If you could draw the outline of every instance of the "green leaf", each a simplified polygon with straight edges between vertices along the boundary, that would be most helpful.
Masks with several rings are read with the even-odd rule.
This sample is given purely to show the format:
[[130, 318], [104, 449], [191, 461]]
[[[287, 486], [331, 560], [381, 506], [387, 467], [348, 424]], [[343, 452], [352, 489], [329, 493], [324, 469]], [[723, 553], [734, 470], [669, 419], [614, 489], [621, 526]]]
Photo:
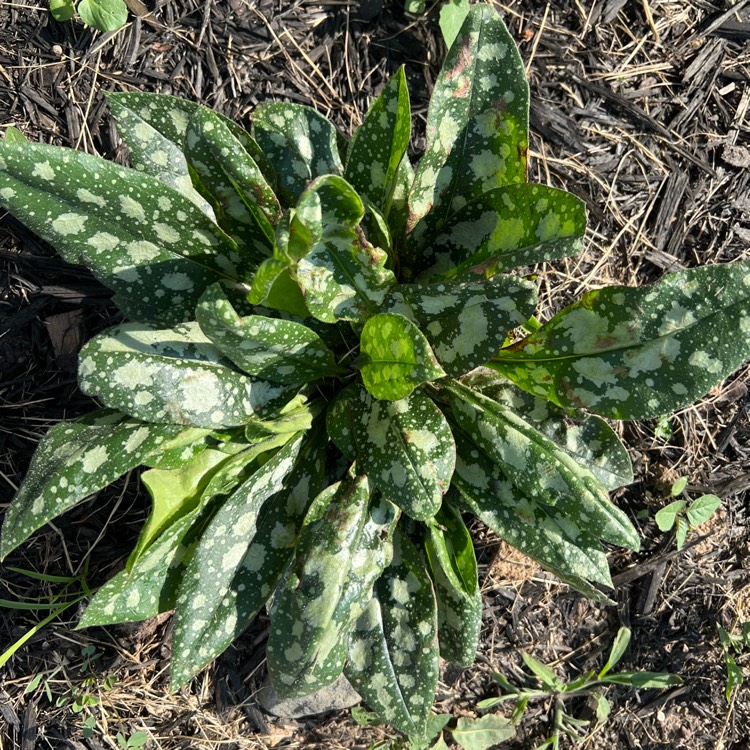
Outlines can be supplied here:
[[525, 181], [528, 134], [528, 85], [523, 64], [515, 44], [499, 14], [490, 5], [476, 5], [471, 8], [455, 42], [451, 47], [434, 88], [427, 119], [427, 147], [416, 173], [415, 182], [409, 197], [410, 212], [409, 227], [413, 230], [409, 239], [409, 256], [415, 259], [460, 208], [491, 189]]
[[140, 478], [152, 500], [152, 508], [150, 514], [139, 535], [139, 539], [128, 561], [128, 568], [132, 569], [134, 563], [164, 530], [196, 507], [212, 475], [222, 463], [231, 457], [222, 451], [207, 449], [197, 454], [179, 468], [169, 469], [153, 468], [142, 473]]
[[248, 301], [255, 305], [263, 305], [273, 309], [291, 313], [302, 319], [309, 318], [310, 312], [305, 303], [303, 295], [298, 285], [291, 275], [291, 266], [288, 260], [277, 257], [271, 257], [262, 262], [254, 275], [251, 289], [248, 295]]
[[465, 505], [501, 538], [536, 561], [563, 581], [592, 599], [605, 602], [610, 601], [587, 581], [593, 581], [612, 587], [607, 560], [596, 540], [571, 524], [563, 513], [553, 506], [546, 505], [532, 497], [525, 497], [515, 491], [499, 469], [464, 436], [454, 431], [458, 452], [453, 484], [460, 492]]
[[590, 292], [578, 302], [563, 310], [534, 334], [501, 352], [491, 365], [523, 388], [563, 406], [583, 407], [603, 416], [621, 419], [646, 418], [673, 411], [696, 400], [750, 357], [750, 335], [750, 321], [750, 261], [698, 268], [667, 275], [658, 283], [645, 288], [611, 287]]
[[685, 510], [687, 503], [685, 500], [677, 500], [660, 509], [655, 515], [654, 519], [659, 529], [663, 532], [668, 532], [674, 526], [677, 516]]
[[499, 275], [483, 281], [399, 285], [393, 288], [386, 299], [383, 310], [400, 314], [417, 323], [431, 345], [440, 364], [449, 376], [457, 377], [491, 360], [503, 345], [509, 330], [522, 324], [533, 314], [536, 302], [536, 293], [533, 284], [509, 276]]
[[535, 396], [518, 388], [509, 380], [486, 368], [480, 368], [460, 381], [466, 385], [482, 393], [522, 417], [584, 467], [588, 468], [605, 489], [610, 491], [632, 483], [634, 478], [631, 460], [627, 449], [606, 421], [597, 416], [565, 410], [540, 397]]
[[345, 674], [370, 707], [386, 722], [408, 735], [424, 735], [436, 688], [438, 675], [437, 614], [432, 585], [415, 547], [399, 528], [394, 537], [393, 560], [375, 585], [374, 594], [366, 609], [359, 617], [349, 635], [347, 664]]
[[[338, 482], [322, 492], [313, 503], [300, 534], [296, 560], [274, 603], [267, 655], [270, 675], [277, 693], [283, 697], [306, 695], [334, 681], [342, 671], [346, 657], [345, 640], [350, 621], [359, 616], [371, 596], [372, 586], [382, 570], [390, 561], [390, 528], [394, 521], [393, 506], [381, 499], [371, 500], [367, 476]], [[385, 550], [379, 551], [382, 546], [381, 531], [386, 543]]]
[[693, 501], [688, 507], [686, 511], [687, 518], [691, 526], [697, 526], [702, 524], [709, 520], [712, 515], [721, 507], [722, 501], [718, 496], [711, 494], [705, 494]]
[[607, 493], [588, 469], [582, 466], [518, 414], [485, 396], [453, 381], [448, 381], [446, 390], [452, 413], [457, 423], [470, 437], [480, 450], [493, 460], [512, 487], [524, 497], [537, 498], [546, 504], [557, 508], [570, 524], [591, 536], [625, 547], [638, 549], [640, 540], [627, 515], [611, 502]]
[[300, 386], [319, 379], [338, 375], [344, 372], [337, 366], [332, 353], [316, 333], [303, 324], [287, 320], [275, 319], [261, 315], [239, 316], [219, 284], [215, 284], [208, 288], [199, 301], [196, 311], [196, 318], [204, 334], [210, 339], [220, 352], [245, 372], [261, 379], [294, 386]]
[[25, 135], [16, 127], [11, 125], [6, 127], [4, 138], [5, 143], [10, 144], [23, 144], [29, 142]]
[[672, 486], [670, 493], [673, 497], [677, 497], [682, 494], [687, 486], [688, 482], [688, 477], [684, 476], [677, 479]]
[[607, 676], [601, 681], [607, 683], [625, 685], [640, 689], [663, 689], [682, 684], [683, 680], [678, 675], [667, 673], [639, 672], [632, 673], [615, 673]]
[[259, 167], [240, 141], [218, 115], [207, 108], [201, 107], [194, 112], [190, 119], [185, 137], [185, 154], [189, 164], [197, 176], [200, 190], [212, 205], [220, 226], [242, 247], [243, 253], [249, 253], [259, 260], [271, 254], [274, 236], [274, 226], [281, 219], [281, 208], [275, 195]]
[[253, 111], [253, 132], [257, 142], [270, 161], [278, 177], [278, 194], [285, 206], [293, 205], [302, 194], [310, 181], [323, 175], [342, 175], [343, 168], [337, 145], [337, 132], [328, 120], [311, 108], [303, 105], [279, 102], [263, 103]]
[[606, 675], [620, 660], [626, 651], [630, 642], [631, 636], [631, 630], [626, 627], [621, 627], [618, 631], [613, 644], [608, 660], [598, 675], [600, 679]]
[[234, 243], [189, 201], [153, 177], [86, 154], [43, 144], [10, 144], [0, 140], [0, 204], [56, 248], [67, 261], [86, 265], [98, 279], [116, 293], [115, 300], [127, 316], [141, 320], [172, 324], [191, 319], [198, 298], [207, 285], [220, 279], [239, 279], [248, 274], [247, 268], [235, 251]]
[[115, 31], [123, 27], [127, 22], [127, 7], [123, 0], [80, 0], [77, 7], [79, 15], [84, 23], [98, 30], [105, 32]]
[[50, 0], [49, 6], [50, 8], [50, 12], [54, 19], [59, 22], [66, 22], [75, 16], [75, 4], [73, 0]]
[[430, 534], [426, 540], [426, 550], [437, 599], [439, 640], [441, 657], [455, 664], [471, 666], [475, 661], [482, 621], [482, 600], [478, 582], [477, 564], [470, 535], [459, 514], [449, 503], [444, 503], [436, 519], [436, 523], [430, 526]]
[[440, 28], [447, 48], [450, 48], [455, 40], [469, 12], [470, 8], [468, 0], [449, 0], [440, 8], [439, 21]]
[[314, 416], [318, 411], [317, 404], [309, 405], [305, 396], [298, 394], [295, 398], [289, 401], [280, 411], [276, 418], [267, 420], [256, 419], [245, 426], [245, 436], [248, 441], [254, 442], [276, 436], [305, 431], [311, 427]]
[[80, 352], [79, 381], [81, 389], [106, 404], [149, 422], [193, 425], [213, 429], [243, 425], [251, 421], [255, 415], [288, 393], [287, 387], [255, 380], [232, 369], [231, 364], [201, 332], [197, 323], [189, 323], [172, 329], [158, 330], [141, 324], [125, 324], [93, 337]]
[[521, 652], [522, 658], [525, 664], [535, 676], [539, 678], [545, 688], [549, 690], [557, 690], [562, 686], [562, 682], [551, 669], [536, 659], [526, 652]]
[[300, 246], [293, 251], [297, 260], [294, 274], [304, 296], [306, 305], [313, 317], [323, 322], [334, 323], [340, 320], [358, 321], [382, 306], [387, 289], [395, 283], [395, 275], [385, 267], [386, 254], [369, 243], [357, 226], [364, 214], [364, 205], [352, 187], [341, 177], [327, 175], [314, 181], [301, 197], [290, 226], [290, 256], [293, 238]]
[[379, 97], [370, 107], [362, 125], [355, 130], [350, 144], [344, 176], [360, 195], [365, 196], [387, 217], [391, 206], [396, 185], [398, 171], [407, 149], [411, 132], [411, 118], [409, 97], [403, 65], [386, 85]]
[[490, 190], [456, 211], [445, 225], [421, 248], [414, 264], [420, 272], [420, 279], [451, 278], [461, 275], [482, 275], [498, 272], [577, 254], [583, 249], [582, 238], [586, 228], [586, 205], [578, 198], [570, 193], [541, 185], [521, 183]]
[[605, 723], [611, 714], [611, 705], [608, 699], [602, 693], [594, 693], [593, 695], [596, 706], [596, 710], [595, 708], [597, 722], [601, 724]]
[[[221, 653], [239, 636], [267, 602], [294, 556], [294, 550], [303, 519], [312, 499], [320, 489], [324, 478], [325, 444], [320, 441], [320, 433], [313, 432], [302, 447], [291, 471], [284, 480], [283, 488], [262, 505], [254, 529], [249, 532], [242, 552], [243, 539], [237, 539], [239, 562], [232, 575], [221, 572], [216, 595], [211, 593], [212, 603], [206, 601], [204, 589], [212, 587], [212, 581], [207, 577], [194, 585], [183, 583], [186, 607], [180, 615], [180, 652], [173, 657], [172, 684], [176, 687], [185, 683], [205, 665]], [[224, 543], [222, 527], [228, 514], [222, 510], [216, 516], [222, 515], [223, 520], [212, 522], [199, 543], [205, 557], [219, 557], [220, 552], [212, 552], [212, 541], [220, 551]], [[205, 608], [194, 617], [191, 608], [196, 603], [206, 602]], [[229, 515], [240, 511], [240, 504], [231, 496], [228, 501], [236, 508]]]
[[[201, 667], [216, 656], [216, 640], [227, 645], [239, 634], [235, 629], [240, 621], [237, 611], [236, 591], [232, 596], [232, 585], [241, 569], [246, 569], [249, 578], [260, 591], [260, 604], [264, 603], [272, 590], [268, 581], [261, 577], [267, 554], [272, 550], [285, 549], [289, 543], [288, 529], [260, 538], [258, 522], [265, 504], [284, 487], [285, 478], [293, 471], [303, 440], [301, 435], [291, 440], [235, 489], [222, 504], [201, 536], [181, 581], [176, 605], [171, 686], [176, 688], [185, 683]], [[246, 611], [242, 619], [242, 630], [247, 624]], [[217, 610], [222, 609], [223, 619], [217, 618]], [[266, 524], [263, 532], [273, 531]]]
[[514, 737], [515, 733], [515, 727], [509, 719], [495, 714], [488, 714], [480, 718], [460, 717], [457, 721], [456, 729], [452, 732], [454, 740], [465, 750], [486, 750]]
[[418, 392], [400, 401], [377, 401], [361, 386], [355, 384], [344, 390], [332, 404], [328, 413], [328, 431], [331, 438], [343, 453], [356, 462], [359, 469], [367, 474], [386, 496], [412, 518], [423, 521], [432, 518], [440, 506], [443, 495], [448, 489], [455, 464], [455, 447], [450, 427], [441, 412], [427, 396]]
[[417, 386], [445, 376], [445, 372], [440, 365], [427, 340], [416, 325], [402, 315], [391, 313], [383, 313], [371, 317], [364, 325], [360, 341], [360, 348], [364, 363], [361, 369], [362, 378], [366, 388], [375, 398], [395, 401], [406, 398]]
[[676, 545], [677, 550], [680, 550], [684, 546], [689, 529], [689, 525], [685, 519], [679, 516], [676, 519], [675, 533]]
[[128, 471], [146, 462], [169, 448], [170, 442], [181, 434], [185, 428], [168, 425], [149, 425], [127, 419], [122, 415], [110, 416], [110, 423], [96, 424], [96, 418], [91, 416], [80, 421], [60, 423], [52, 427], [39, 444], [25, 478], [5, 515], [0, 546], [0, 560], [50, 520], [111, 483]]

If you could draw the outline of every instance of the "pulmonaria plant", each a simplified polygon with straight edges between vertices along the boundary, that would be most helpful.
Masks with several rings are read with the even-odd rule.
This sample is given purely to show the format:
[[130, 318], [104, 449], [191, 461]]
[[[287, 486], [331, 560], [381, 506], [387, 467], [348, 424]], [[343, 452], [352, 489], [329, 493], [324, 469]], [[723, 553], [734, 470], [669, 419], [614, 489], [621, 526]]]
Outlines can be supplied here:
[[692, 402], [750, 357], [750, 264], [743, 263], [686, 270], [647, 288], [611, 287], [591, 292], [541, 326], [535, 319], [536, 286], [513, 269], [579, 253], [585, 228], [584, 205], [568, 192], [526, 183], [529, 92], [520, 56], [502, 20], [490, 6], [474, 5], [450, 49], [429, 105], [426, 152], [415, 169], [407, 157], [411, 117], [403, 70], [389, 82], [349, 142], [312, 108], [272, 102], [256, 108], [249, 132], [202, 106], [163, 95], [111, 94], [109, 100], [134, 168], [128, 169], [82, 153], [10, 138], [0, 144], [0, 203], [73, 262], [85, 265], [112, 290], [128, 321], [95, 337], [80, 351], [80, 386], [106, 408], [76, 421], [58, 424], [44, 438], [4, 522], [0, 552], [4, 556], [55, 517], [138, 466], [153, 507], [125, 568], [94, 593], [80, 626], [140, 620], [175, 609], [171, 684], [183, 685], [238, 637], [264, 606], [271, 618], [266, 661], [280, 696], [307, 695], [345, 674], [381, 718], [409, 734], [422, 733], [435, 694], [439, 659], [472, 664], [482, 623], [476, 559], [463, 515], [472, 512], [500, 536], [580, 591], [603, 601], [611, 580], [602, 542], [637, 549], [640, 540], [627, 515], [610, 501], [608, 492], [633, 480], [628, 454], [604, 418], [629, 419], [660, 415]]

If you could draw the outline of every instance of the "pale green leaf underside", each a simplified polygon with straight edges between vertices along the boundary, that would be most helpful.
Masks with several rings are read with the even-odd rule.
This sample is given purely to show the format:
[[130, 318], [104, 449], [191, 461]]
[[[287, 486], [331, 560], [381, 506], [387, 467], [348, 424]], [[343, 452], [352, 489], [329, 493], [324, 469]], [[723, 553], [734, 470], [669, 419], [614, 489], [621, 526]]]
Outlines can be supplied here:
[[448, 489], [455, 464], [455, 447], [449, 425], [440, 411], [428, 397], [418, 392], [405, 399], [397, 401], [377, 401], [361, 385], [354, 385], [344, 391], [329, 410], [328, 421], [330, 436], [342, 452], [356, 462], [359, 469], [367, 474], [386, 496], [412, 518], [424, 521], [434, 516], [442, 501], [442, 496]]
[[53, 246], [68, 262], [85, 264], [99, 280], [115, 292], [118, 305], [129, 317], [171, 324], [191, 319], [199, 295], [209, 283], [222, 279], [240, 279], [248, 272], [232, 241], [188, 200], [155, 178], [87, 154], [41, 144], [8, 144], [0, 141], [0, 206], [7, 209]]
[[183, 424], [212, 429], [246, 424], [253, 419], [254, 414], [285, 393], [286, 386], [257, 381], [234, 370], [212, 343], [201, 332], [196, 322], [171, 329], [161, 330], [134, 323], [121, 325], [95, 337], [85, 345], [80, 354], [79, 379], [81, 389], [106, 404], [144, 420], [157, 423]]
[[445, 372], [440, 365], [426, 338], [415, 324], [402, 315], [391, 313], [381, 313], [367, 320], [362, 330], [360, 347], [364, 362], [361, 372], [365, 387], [375, 398], [395, 401], [406, 398], [419, 385], [445, 376]]
[[413, 229], [409, 241], [409, 256], [416, 259], [432, 237], [444, 227], [454, 213], [472, 200], [494, 188], [525, 181], [528, 132], [528, 87], [523, 63], [513, 40], [498, 13], [489, 5], [472, 6], [455, 43], [450, 49], [433, 91], [427, 118], [427, 147], [416, 173], [415, 182], [409, 197], [410, 211], [409, 224]]
[[185, 428], [168, 425], [148, 425], [115, 415], [113, 424], [93, 424], [90, 416], [83, 422], [60, 423], [51, 428], [38, 447], [24, 481], [5, 515], [0, 546], [1, 559], [50, 520], [111, 483], [128, 471], [157, 457]]
[[564, 407], [583, 407], [603, 416], [621, 419], [641, 419], [671, 412], [694, 401], [731, 373], [750, 356], [750, 262], [739, 262], [698, 268], [667, 275], [659, 283], [643, 288], [611, 287], [587, 293], [580, 301], [565, 309], [535, 333], [499, 354], [491, 366], [514, 381], [520, 387]]
[[394, 540], [393, 560], [375, 585], [374, 594], [366, 609], [355, 622], [349, 635], [347, 664], [345, 674], [369, 705], [386, 721], [406, 734], [417, 735], [423, 733], [436, 690], [438, 674], [437, 611], [431, 582], [417, 551], [409, 539], [397, 530]]

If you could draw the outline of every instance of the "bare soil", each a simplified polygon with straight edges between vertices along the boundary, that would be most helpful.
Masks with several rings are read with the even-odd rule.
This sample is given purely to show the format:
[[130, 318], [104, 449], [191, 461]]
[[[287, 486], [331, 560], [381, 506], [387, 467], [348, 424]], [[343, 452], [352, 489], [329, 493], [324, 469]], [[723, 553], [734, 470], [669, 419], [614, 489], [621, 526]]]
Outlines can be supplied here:
[[[587, 290], [606, 283], [647, 284], [670, 270], [749, 257], [750, 233], [750, 45], [750, 3], [715, 0], [575, 0], [551, 4], [535, 0], [498, 2], [527, 62], [533, 102], [530, 180], [565, 188], [585, 199], [590, 217], [587, 251], [579, 258], [537, 268], [546, 316]], [[444, 668], [435, 709], [455, 717], [476, 715], [476, 701], [498, 694], [491, 675], [497, 670], [519, 684], [532, 684], [522, 672], [522, 649], [569, 678], [603, 663], [619, 625], [631, 626], [634, 640], [621, 665], [624, 670], [670, 671], [682, 675], [684, 684], [666, 691], [609, 689], [613, 715], [583, 742], [589, 748], [681, 748], [696, 750], [750, 748], [750, 694], [744, 685], [726, 702], [727, 677], [716, 625], [736, 633], [750, 618], [750, 589], [748, 368], [744, 368], [694, 406], [662, 422], [621, 425], [636, 465], [637, 481], [615, 497], [639, 525], [644, 542], [639, 553], [611, 552], [617, 607], [589, 602], [532, 565], [475, 524], [485, 606], [481, 648], [474, 668]], [[147, 8], [131, 0], [131, 24], [110, 36], [51, 20], [42, 3], [16, 0], [0, 4], [0, 127], [16, 124], [29, 138], [125, 159], [101, 92], [142, 89], [186, 96], [244, 123], [261, 100], [280, 99], [313, 105], [349, 133], [390, 75], [405, 64], [411, 91], [418, 156], [429, 93], [445, 52], [433, 10], [421, 18], [404, 13], [402, 1], [169, 0]], [[293, 722], [263, 715], [254, 699], [264, 676], [263, 648], [268, 623], [261, 617], [231, 649], [175, 696], [167, 692], [171, 618], [125, 627], [75, 631], [80, 604], [37, 631], [0, 671], [0, 750], [116, 748], [115, 734], [147, 731], [153, 750], [232, 748], [366, 748], [393, 735], [382, 727], [360, 728], [347, 710]], [[6, 507], [28, 466], [34, 447], [51, 423], [90, 411], [95, 404], [76, 389], [76, 353], [89, 337], [120, 319], [105, 290], [85, 270], [67, 265], [12, 217], [0, 214], [0, 509]], [[149, 509], [133, 475], [52, 523], [11, 556], [0, 570], [0, 598], [35, 596], [46, 602], [66, 585], [35, 580], [10, 568], [85, 579], [95, 587], [121, 566]], [[688, 495], [711, 491], [724, 499], [721, 513], [693, 534], [683, 552], [653, 524], [653, 512], [667, 502], [670, 483], [683, 474], [689, 478]], [[528, 711], [508, 749], [533, 748], [549, 734], [550, 706], [542, 702]], [[35, 627], [48, 612], [0, 609], [0, 652]], [[573, 704], [570, 708], [584, 716], [591, 707]]]

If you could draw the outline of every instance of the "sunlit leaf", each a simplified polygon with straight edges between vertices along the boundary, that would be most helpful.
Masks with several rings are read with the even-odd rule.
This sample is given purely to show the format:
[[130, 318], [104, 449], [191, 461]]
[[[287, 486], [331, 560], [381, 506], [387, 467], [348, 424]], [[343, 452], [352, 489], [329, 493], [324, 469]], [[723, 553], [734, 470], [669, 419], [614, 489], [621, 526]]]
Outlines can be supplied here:
[[77, 7], [78, 13], [84, 23], [100, 31], [107, 32], [116, 31], [125, 25], [127, 21], [127, 7], [123, 0], [79, 0]]
[[509, 719], [496, 714], [488, 714], [480, 718], [462, 717], [458, 719], [456, 728], [452, 733], [454, 739], [464, 750], [486, 750], [515, 737], [515, 727]]

